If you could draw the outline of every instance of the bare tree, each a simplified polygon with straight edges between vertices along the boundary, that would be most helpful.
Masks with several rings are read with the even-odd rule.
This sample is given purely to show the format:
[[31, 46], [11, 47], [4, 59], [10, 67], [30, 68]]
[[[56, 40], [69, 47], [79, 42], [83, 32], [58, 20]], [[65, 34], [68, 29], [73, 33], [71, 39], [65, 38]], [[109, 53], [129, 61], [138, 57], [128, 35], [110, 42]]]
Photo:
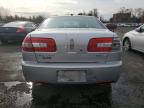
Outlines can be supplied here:
[[135, 16], [139, 18], [143, 15], [144, 11], [144, 9], [140, 8], [138, 8], [134, 10], [134, 12]]
[[95, 7], [95, 9], [93, 9], [93, 16], [94, 16], [98, 18], [98, 11]]
[[133, 9], [132, 8], [128, 9], [124, 7], [120, 8], [118, 12], [121, 13], [132, 13], [133, 11]]
[[85, 11], [83, 9], [83, 12], [78, 13], [78, 15], [87, 15]]
[[99, 14], [98, 16], [98, 11], [95, 7], [95, 9], [91, 10], [88, 12], [88, 16], [94, 16], [98, 18]]
[[125, 7], [122, 7], [119, 9], [119, 13], [125, 13], [126, 9]]

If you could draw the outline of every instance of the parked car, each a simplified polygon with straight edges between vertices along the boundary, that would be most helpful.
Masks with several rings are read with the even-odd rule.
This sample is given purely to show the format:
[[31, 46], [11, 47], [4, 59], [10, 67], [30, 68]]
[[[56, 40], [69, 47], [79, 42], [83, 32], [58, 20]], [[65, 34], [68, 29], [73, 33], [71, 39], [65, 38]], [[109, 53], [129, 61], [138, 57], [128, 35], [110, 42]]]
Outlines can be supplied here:
[[144, 52], [144, 25], [140, 26], [140, 27], [125, 34], [123, 38], [123, 46], [126, 48], [124, 49], [131, 50], [132, 49], [137, 50], [143, 52]]
[[25, 21], [13, 21], [15, 22], [10, 22], [5, 24], [1, 27], [0, 28], [0, 41], [1, 39], [2, 43], [6, 43], [10, 41], [23, 41], [23, 40], [28, 33], [32, 31], [36, 28], [35, 24], [33, 22]]
[[38, 29], [28, 34], [24, 40], [22, 46], [22, 52], [23, 58], [22, 65], [23, 73], [25, 77], [26, 81], [34, 82], [34, 84], [40, 82], [38, 83], [61, 84], [84, 84], [101, 83], [105, 83], [109, 84], [118, 80], [120, 73], [122, 62], [121, 55], [122, 51], [120, 38], [114, 33], [108, 30], [97, 18], [90, 16], [58, 16], [56, 17], [52, 17], [47, 19], [40, 25]]

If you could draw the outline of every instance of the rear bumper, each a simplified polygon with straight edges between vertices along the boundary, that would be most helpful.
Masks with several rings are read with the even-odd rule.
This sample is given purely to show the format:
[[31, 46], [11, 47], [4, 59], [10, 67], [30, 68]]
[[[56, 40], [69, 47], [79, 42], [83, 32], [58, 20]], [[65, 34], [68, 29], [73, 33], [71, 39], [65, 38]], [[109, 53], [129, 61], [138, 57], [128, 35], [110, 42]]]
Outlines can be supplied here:
[[[37, 82], [54, 83], [58, 83], [57, 72], [61, 70], [74, 70], [79, 71], [83, 70], [86, 71], [86, 82], [84, 83], [95, 83], [112, 82], [116, 82], [118, 79], [120, 75], [121, 67], [122, 63], [121, 61], [113, 62], [105, 64], [87, 63], [56, 63], [42, 64], [34, 63], [24, 62], [23, 60], [22, 65], [23, 73], [26, 80], [27, 81]], [[76, 82], [77, 85], [80, 82]]]

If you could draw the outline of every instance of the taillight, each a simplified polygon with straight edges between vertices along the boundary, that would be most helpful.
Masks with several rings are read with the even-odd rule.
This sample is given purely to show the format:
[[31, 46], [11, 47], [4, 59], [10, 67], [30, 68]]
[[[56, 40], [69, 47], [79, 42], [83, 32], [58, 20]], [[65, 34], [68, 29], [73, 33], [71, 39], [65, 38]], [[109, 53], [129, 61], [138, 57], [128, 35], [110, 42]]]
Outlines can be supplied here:
[[35, 51], [33, 47], [32, 42], [30, 37], [26, 37], [23, 41], [22, 46], [22, 50], [25, 51], [30, 52], [34, 52]]
[[121, 42], [119, 37], [115, 37], [113, 38], [112, 51], [116, 51], [121, 50]]
[[25, 29], [21, 27], [19, 28], [18, 28], [16, 32], [18, 33], [25, 32]]
[[90, 52], [107, 52], [112, 50], [112, 43], [113, 39], [111, 38], [94, 38], [90, 39], [88, 44], [87, 51]]
[[54, 39], [50, 38], [44, 38], [30, 37], [26, 37], [23, 42], [23, 43], [22, 47], [23, 51], [32, 52], [56, 52], [56, 44]]
[[89, 43], [88, 44], [87, 51], [90, 52], [105, 52], [116, 51], [120, 51], [121, 49], [121, 43], [119, 37], [112, 37], [114, 38], [111, 37], [109, 38], [94, 38], [90, 39]]

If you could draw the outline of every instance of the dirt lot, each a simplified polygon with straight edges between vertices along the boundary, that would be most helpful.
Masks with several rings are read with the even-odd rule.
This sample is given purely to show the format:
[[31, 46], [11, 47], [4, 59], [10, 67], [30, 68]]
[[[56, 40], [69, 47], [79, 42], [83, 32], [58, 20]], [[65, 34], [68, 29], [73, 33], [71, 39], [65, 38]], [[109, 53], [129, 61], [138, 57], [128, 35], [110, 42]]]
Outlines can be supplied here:
[[[110, 87], [104, 86], [95, 86], [91, 85], [87, 86], [80, 85], [82, 86], [58, 86], [53, 89], [49, 90], [49, 86], [45, 85], [46, 86], [40, 86], [32, 87], [32, 83], [27, 83], [25, 82], [22, 74], [21, 65], [21, 48], [20, 44], [9, 44], [5, 45], [0, 45], [0, 100], [0, 108], [144, 108], [144, 54], [139, 52], [134, 51], [126, 52], [123, 53], [123, 64], [122, 73], [120, 78], [118, 82], [114, 84], [112, 84], [112, 89], [107, 89]], [[124, 35], [122, 34], [134, 28], [119, 28], [115, 31], [122, 37], [122, 36]], [[47, 96], [52, 94], [56, 94], [48, 101], [52, 104], [48, 104]], [[38, 95], [39, 95], [39, 99], [36, 99], [36, 97], [32, 97], [32, 91]], [[106, 90], [112, 90], [111, 94]], [[103, 92], [101, 91], [105, 91], [105, 93]], [[86, 93], [87, 95], [84, 94]]]

